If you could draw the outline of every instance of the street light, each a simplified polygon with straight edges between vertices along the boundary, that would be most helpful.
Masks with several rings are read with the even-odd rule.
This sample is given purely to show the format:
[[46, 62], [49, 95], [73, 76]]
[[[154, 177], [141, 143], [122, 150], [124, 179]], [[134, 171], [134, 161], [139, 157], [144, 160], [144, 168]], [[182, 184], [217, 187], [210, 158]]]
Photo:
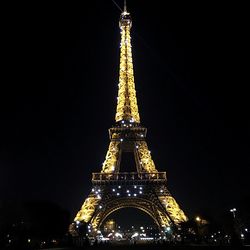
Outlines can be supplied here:
[[201, 236], [201, 229], [202, 219], [198, 216], [196, 216], [195, 219], [197, 223], [197, 233], [200, 238]]
[[237, 211], [236, 208], [232, 208], [231, 210], [230, 208], [230, 212], [234, 213], [233, 214], [234, 219], [235, 217], [235, 212]]
[[194, 219], [198, 222], [202, 221], [200, 220], [202, 219], [198, 216]]

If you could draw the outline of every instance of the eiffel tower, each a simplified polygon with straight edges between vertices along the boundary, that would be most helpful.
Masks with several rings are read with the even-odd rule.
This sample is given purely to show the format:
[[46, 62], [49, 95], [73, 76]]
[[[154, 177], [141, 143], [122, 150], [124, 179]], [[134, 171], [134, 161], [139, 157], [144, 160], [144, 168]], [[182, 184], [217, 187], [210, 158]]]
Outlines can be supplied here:
[[[147, 145], [146, 138], [147, 129], [141, 125], [136, 96], [133, 68], [130, 31], [132, 24], [132, 20], [130, 14], [127, 10], [125, 1], [123, 11], [120, 16], [119, 25], [121, 33], [120, 56], [119, 86], [115, 119], [115, 125], [109, 129], [110, 144], [100, 173], [92, 173], [92, 189], [89, 195], [85, 200], [81, 208], [70, 227], [70, 231], [72, 235], [76, 235], [78, 225], [83, 223], [87, 224], [89, 235], [95, 236], [108, 215], [119, 209], [131, 207], [141, 210], [148, 214], [154, 221], [159, 228], [160, 232], [164, 232], [172, 226], [177, 226], [182, 222], [187, 221], [187, 218], [167, 188], [167, 183], [166, 172], [159, 172], [156, 168]], [[122, 160], [122, 156], [127, 153], [133, 154], [135, 165], [134, 172], [121, 172], [120, 168]]]

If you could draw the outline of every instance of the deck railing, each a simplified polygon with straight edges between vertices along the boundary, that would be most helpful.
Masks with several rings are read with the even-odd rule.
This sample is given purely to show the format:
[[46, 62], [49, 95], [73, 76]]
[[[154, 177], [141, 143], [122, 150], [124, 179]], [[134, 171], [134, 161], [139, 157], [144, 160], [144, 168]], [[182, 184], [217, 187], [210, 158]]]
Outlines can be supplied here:
[[130, 181], [137, 180], [143, 181], [143, 180], [147, 181], [152, 180], [152, 181], [156, 180], [157, 181], [164, 180], [162, 181], [166, 180], [166, 172], [150, 172], [152, 173], [144, 172], [122, 172], [118, 173], [92, 173], [92, 181], [126, 181], [132, 180]]

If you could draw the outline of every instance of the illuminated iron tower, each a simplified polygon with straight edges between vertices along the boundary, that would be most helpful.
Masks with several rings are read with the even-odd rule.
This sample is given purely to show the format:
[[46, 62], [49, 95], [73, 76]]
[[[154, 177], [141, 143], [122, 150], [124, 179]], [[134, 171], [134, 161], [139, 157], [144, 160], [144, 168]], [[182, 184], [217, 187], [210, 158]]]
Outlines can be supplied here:
[[[161, 232], [165, 232], [168, 226], [177, 226], [188, 219], [166, 187], [167, 183], [166, 172], [158, 172], [153, 161], [146, 142], [146, 137], [147, 129], [141, 126], [137, 103], [134, 79], [132, 56], [130, 31], [132, 24], [131, 15], [127, 12], [126, 3], [120, 17], [119, 24], [121, 33], [120, 56], [119, 86], [115, 119], [115, 125], [109, 129], [110, 144], [102, 168], [101, 172], [92, 174], [92, 189], [70, 227], [70, 232], [74, 234], [79, 224], [86, 223], [90, 235], [95, 235], [108, 215], [121, 208], [133, 207], [142, 210], [152, 217]], [[135, 163], [135, 168], [134, 172], [122, 172], [120, 168], [122, 160], [122, 154], [127, 153], [133, 154]]]

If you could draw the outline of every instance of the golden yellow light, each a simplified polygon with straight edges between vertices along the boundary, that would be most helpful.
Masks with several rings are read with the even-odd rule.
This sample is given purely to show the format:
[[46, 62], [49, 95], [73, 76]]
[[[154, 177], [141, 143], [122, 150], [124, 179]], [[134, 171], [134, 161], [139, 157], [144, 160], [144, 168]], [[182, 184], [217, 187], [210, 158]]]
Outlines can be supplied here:
[[201, 221], [201, 218], [198, 216], [194, 219], [199, 222]]

